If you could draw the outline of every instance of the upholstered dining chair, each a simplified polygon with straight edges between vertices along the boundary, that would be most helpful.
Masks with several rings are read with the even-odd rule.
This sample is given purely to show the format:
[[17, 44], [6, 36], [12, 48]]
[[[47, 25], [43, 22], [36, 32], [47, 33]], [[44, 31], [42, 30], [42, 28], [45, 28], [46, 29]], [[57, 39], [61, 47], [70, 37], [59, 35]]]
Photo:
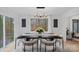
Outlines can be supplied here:
[[[28, 37], [27, 36], [23, 36], [23, 35], [17, 37], [15, 41], [15, 49], [16, 49], [17, 45], [19, 46], [20, 43], [24, 40], [28, 40], [28, 39], [25, 38], [28, 38], [29, 36]], [[30, 40], [30, 39], [29, 40]], [[18, 41], [17, 41], [18, 40]]]
[[18, 44], [19, 45], [23, 40], [30, 41], [32, 39], [27, 39], [30, 37], [28, 36], [20, 36], [16, 38], [19, 39]]
[[44, 39], [43, 40], [42, 38], [41, 43], [45, 44], [45, 53], [47, 49], [46, 46], [52, 46], [53, 50], [52, 48], [52, 51], [55, 51], [56, 47], [55, 42], [56, 44], [56, 40], [52, 40], [52, 41]]
[[31, 46], [32, 48], [32, 53], [34, 50], [34, 44], [37, 44], [37, 39], [33, 39], [28, 41], [26, 40], [22, 41], [23, 43], [24, 48], [23, 49], [25, 53], [26, 50], [26, 46]]
[[54, 39], [56, 39], [56, 48], [63, 51], [64, 49], [64, 41], [62, 35], [58, 36], [54, 36]]

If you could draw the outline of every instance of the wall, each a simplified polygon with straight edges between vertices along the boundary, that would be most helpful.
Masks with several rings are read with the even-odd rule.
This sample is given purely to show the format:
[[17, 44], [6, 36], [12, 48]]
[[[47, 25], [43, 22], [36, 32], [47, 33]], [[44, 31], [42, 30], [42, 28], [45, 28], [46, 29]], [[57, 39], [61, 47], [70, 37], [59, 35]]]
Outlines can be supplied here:
[[[49, 27], [48, 32], [58, 33], [56, 34], [58, 34], [63, 36], [64, 40], [66, 40], [66, 30], [67, 26], [70, 30], [71, 33], [72, 31], [72, 18], [71, 20], [72, 16], [73, 15], [78, 14], [78, 9], [73, 9], [67, 12], [61, 16], [51, 16], [53, 15], [48, 16], [49, 20], [48, 21], [48, 29]], [[31, 29], [31, 24], [30, 20], [32, 16], [33, 15], [19, 15], [18, 19], [16, 19], [14, 23], [15, 23], [15, 37], [16, 37], [25, 33], [30, 32], [32, 31], [30, 31]], [[26, 27], [24, 28], [21, 27], [21, 20], [22, 18], [26, 18]], [[58, 19], [58, 26], [59, 24], [58, 28], [54, 28], [53, 25], [53, 19]]]
[[[66, 29], [67, 27], [71, 30], [69, 31], [72, 32], [72, 19], [71, 21], [72, 16], [67, 17], [63, 17], [62, 15], [62, 17], [54, 16], [49, 16], [48, 19], [49, 17], [48, 24], [48, 29], [49, 27], [48, 32], [58, 33], [56, 34], [62, 35], [64, 40], [66, 40]], [[17, 20], [15, 20], [15, 26], [16, 24], [15, 29], [15, 35], [16, 37], [25, 33], [30, 32], [31, 32], [31, 23], [30, 18], [31, 20], [32, 15], [28, 15], [24, 16], [19, 16]], [[21, 20], [22, 18], [26, 18], [26, 27], [24, 28], [21, 27]], [[53, 25], [53, 19], [58, 19], [58, 28], [54, 28]]]
[[[48, 16], [48, 32], [52, 33], [50, 32], [55, 33], [56, 33], [63, 36], [64, 40], [66, 39], [66, 19], [61, 17], [53, 16]], [[24, 16], [19, 16], [19, 19], [15, 21], [15, 24], [17, 25], [18, 22], [18, 26], [16, 26], [14, 27], [17, 28], [16, 32], [15, 32], [17, 37], [17, 35], [20, 35], [26, 33], [31, 32], [31, 21], [30, 20], [32, 16], [28, 15]], [[24, 28], [21, 27], [21, 20], [22, 18], [26, 18], [26, 27]], [[53, 19], [58, 19], [58, 28], [54, 28], [53, 25]]]
[[15, 35], [16, 33], [15, 34], [16, 27], [15, 29], [16, 24], [15, 26], [15, 20], [19, 19], [18, 18], [18, 14], [17, 14], [14, 12], [8, 9], [9, 8], [0, 7], [0, 15], [4, 16], [3, 17], [3, 42], [4, 42], [3, 46], [5, 47], [5, 16], [6, 16], [10, 17], [14, 19], [14, 37], [15, 39]]
[[[52, 27], [51, 25], [52, 32], [60, 35], [63, 36], [63, 39], [66, 40], [66, 18], [64, 17], [52, 16], [51, 17], [51, 23]], [[53, 23], [54, 19], [58, 19], [58, 28], [54, 28], [53, 25], [54, 27]]]
[[[64, 40], [66, 39], [66, 27], [70, 27], [69, 28], [72, 33], [72, 20], [73, 16], [71, 15], [78, 14], [78, 10], [77, 9], [73, 9], [75, 10], [72, 10], [68, 12], [62, 16], [58, 17], [60, 16], [51, 16], [51, 15], [47, 17], [49, 18], [48, 23], [48, 29], [49, 27], [48, 32], [50, 32], [56, 33], [63, 36]], [[31, 26], [30, 22], [31, 24], [30, 20], [32, 16], [33, 15], [19, 15], [15, 13], [17, 12], [14, 12], [7, 8], [0, 8], [0, 14], [6, 16], [8, 16], [14, 18], [14, 32], [15, 38], [18, 36], [28, 32], [32, 32], [29, 30], [31, 30]], [[22, 18], [26, 18], [26, 27], [24, 28], [21, 27], [21, 20]], [[58, 28], [54, 28], [53, 25], [53, 19], [58, 19], [58, 26], [59, 24]], [[76, 16], [73, 17], [78, 18]], [[65, 18], [65, 16], [66, 16], [66, 17]]]
[[[20, 35], [28, 32], [32, 32], [31, 29], [31, 20], [30, 22], [32, 15], [27, 15], [25, 16], [19, 16], [19, 19], [15, 21], [16, 26], [17, 24], [18, 22], [18, 28], [17, 26], [14, 27], [18, 29], [17, 30], [21, 31], [18, 33]], [[22, 18], [26, 18], [26, 27], [24, 28], [21, 27], [21, 20]], [[49, 27], [48, 32], [52, 32], [51, 27], [51, 21], [50, 17], [48, 17], [49, 21], [48, 19], [48, 29]]]
[[[62, 35], [64, 40], [66, 40], [66, 28], [68, 27], [71, 33], [72, 32], [72, 19], [79, 19], [79, 10], [75, 9], [68, 12], [66, 14], [63, 14], [62, 16], [52, 16], [52, 15], [48, 16], [48, 27], [49, 29], [48, 29], [48, 32], [57, 33], [57, 34]], [[30, 20], [33, 15], [19, 15], [19, 14], [17, 14], [17, 13], [7, 8], [2, 8], [0, 7], [0, 15], [3, 15], [3, 16], [8, 16], [8, 17], [11, 17], [14, 18], [14, 37], [16, 39], [16, 37], [25, 33], [32, 32], [30, 31], [31, 30], [31, 23]], [[21, 20], [22, 18], [26, 18], [26, 27], [24, 28], [21, 27]], [[53, 27], [53, 19], [58, 19], [58, 28], [55, 28]], [[5, 39], [5, 36], [4, 36], [4, 39]], [[4, 19], [6, 19], [4, 18]], [[4, 40], [4, 41], [6, 41]], [[5, 34], [4, 34], [5, 35]]]
[[[16, 24], [15, 29], [16, 27], [15, 31], [16, 35], [15, 33], [16, 37], [25, 33], [29, 32], [30, 30], [30, 20], [29, 22], [30, 18], [29, 16], [23, 17], [25, 16], [18, 16], [20, 17], [16, 20], [15, 21], [15, 26]], [[21, 22], [22, 18], [26, 18], [26, 27], [22, 28], [22, 20]]]

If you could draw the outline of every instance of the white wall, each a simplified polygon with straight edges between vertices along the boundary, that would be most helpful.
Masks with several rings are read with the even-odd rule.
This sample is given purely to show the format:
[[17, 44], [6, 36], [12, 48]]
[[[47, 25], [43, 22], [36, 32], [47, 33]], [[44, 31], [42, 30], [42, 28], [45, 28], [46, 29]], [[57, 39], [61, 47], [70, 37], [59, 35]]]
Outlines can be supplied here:
[[[63, 39], [66, 40], [66, 19], [61, 17], [52, 17], [52, 32], [55, 33], [56, 33], [63, 36]], [[58, 19], [58, 28], [54, 28], [53, 25], [53, 21], [54, 19]]]
[[[17, 24], [19, 25], [14, 27], [17, 28], [18, 32], [16, 32], [20, 35], [25, 33], [32, 32], [31, 29], [31, 20], [32, 16], [27, 15], [25, 16], [18, 16], [20, 17], [16, 20], [15, 21], [16, 26]], [[21, 24], [22, 22], [21, 23], [22, 18], [26, 18], [26, 27], [24, 28], [23, 29], [21, 25], [23, 24]], [[51, 27], [51, 21], [50, 17], [48, 17], [49, 21], [48, 19], [48, 29], [49, 27], [48, 32], [52, 32]]]
[[15, 33], [16, 35], [16, 29], [18, 31], [15, 27], [17, 26], [18, 28], [19, 23], [18, 25], [19, 20], [16, 25], [16, 21], [18, 20], [18, 14], [17, 14], [14, 12], [8, 9], [9, 8], [0, 7], [0, 15], [1, 15], [5, 17], [5, 16], [12, 17], [14, 20], [14, 34], [16, 37]]
[[[19, 19], [18, 18], [18, 15], [12, 11], [7, 8], [4, 8], [0, 7], [0, 15], [4, 16], [3, 17], [3, 40], [4, 44], [3, 42], [3, 47], [5, 47], [5, 39], [6, 41], [5, 36], [5, 16], [6, 16], [10, 17], [14, 19], [14, 21], [15, 22], [15, 20]], [[15, 31], [16, 29], [15, 26], [16, 26], [15, 23], [14, 22], [14, 37], [15, 39], [15, 33], [16, 35]]]
[[[51, 32], [56, 33], [63, 36], [64, 40], [66, 39], [66, 27], [70, 27], [69, 28], [72, 33], [72, 19], [75, 18], [79, 18], [78, 16], [73, 16], [75, 17], [71, 16], [74, 15], [78, 14], [78, 10], [77, 9], [73, 9], [75, 10], [69, 11], [69, 12], [65, 14], [60, 17], [59, 16], [55, 16], [49, 15], [48, 18], [48, 32]], [[18, 36], [31, 31], [31, 24], [30, 20], [33, 15], [19, 15], [15, 13], [17, 12], [14, 12], [11, 10], [7, 8], [0, 8], [0, 14], [4, 16], [8, 16], [14, 18], [14, 34], [15, 38]], [[22, 23], [21, 25], [21, 20], [22, 18], [26, 18], [26, 27], [24, 28], [21, 27]], [[54, 28], [53, 25], [53, 19], [58, 19], [58, 28]], [[65, 17], [66, 16], [68, 17]]]
[[73, 25], [72, 22], [73, 19], [78, 19], [79, 21], [79, 15], [72, 15], [74, 16], [64, 17], [63, 16], [63, 21], [61, 20], [63, 22], [60, 22], [64, 25], [62, 26], [61, 26], [63, 34], [62, 34], [65, 39], [66, 37], [66, 28], [68, 28], [70, 33], [70, 37], [71, 39], [71, 34], [73, 30], [72, 25]]
[[[48, 32], [56, 33], [63, 36], [64, 40], [66, 39], [66, 19], [61, 17], [52, 16], [48, 16]], [[31, 24], [30, 20], [32, 16], [27, 15], [25, 16], [19, 16], [19, 19], [15, 20], [15, 24], [17, 25], [18, 23], [18, 26], [15, 26], [16, 30], [16, 32], [15, 32], [17, 37], [17, 35], [21, 35], [28, 32], [31, 32]], [[26, 27], [24, 28], [21, 27], [21, 20], [22, 18], [26, 18]], [[58, 28], [54, 28], [53, 25], [53, 19], [58, 19]]]
[[[72, 33], [72, 18], [71, 20], [72, 16], [73, 15], [74, 15], [78, 13], [78, 10], [76, 9], [72, 9], [74, 10], [71, 10], [61, 16], [53, 16], [49, 15], [48, 18], [48, 32], [51, 32], [56, 33], [63, 36], [64, 40], [66, 40], [66, 27], [70, 27], [69, 28]], [[15, 37], [16, 37], [25, 33], [30, 32], [31, 32], [31, 24], [30, 20], [33, 15], [20, 15], [19, 14], [18, 19], [16, 19], [14, 23], [15, 23]], [[22, 18], [26, 18], [26, 27], [24, 28], [21, 27], [21, 20]], [[54, 28], [53, 25], [53, 19], [58, 19], [58, 28]], [[26, 12], [27, 12], [27, 11], [26, 10]]]
[[[24, 17], [20, 16], [19, 17], [16, 21], [15, 19], [15, 26], [16, 24], [15, 29], [16, 27], [15, 32], [16, 37], [25, 33], [29, 32], [30, 30], [30, 17], [28, 16], [25, 17], [23, 16]], [[25, 18], [26, 20], [26, 27], [23, 27], [22, 29], [22, 18]]]
[[[31, 31], [31, 25], [30, 22], [31, 24], [30, 20], [32, 16], [29, 15], [23, 16], [18, 15], [14, 12], [5, 8], [0, 8], [0, 14], [4, 16], [8, 16], [14, 18], [14, 37], [16, 38], [18, 36]], [[66, 25], [65, 21], [66, 23], [66, 19], [61, 17], [53, 16], [48, 16], [48, 32], [51, 32], [56, 33], [63, 36], [64, 39], [66, 39], [66, 34], [65, 36], [66, 32], [65, 34], [66, 29], [65, 31]], [[58, 19], [58, 28], [54, 28], [53, 25], [53, 19]], [[21, 25], [22, 22], [21, 21], [22, 18], [26, 18], [26, 27], [24, 28], [21, 27], [22, 23]]]

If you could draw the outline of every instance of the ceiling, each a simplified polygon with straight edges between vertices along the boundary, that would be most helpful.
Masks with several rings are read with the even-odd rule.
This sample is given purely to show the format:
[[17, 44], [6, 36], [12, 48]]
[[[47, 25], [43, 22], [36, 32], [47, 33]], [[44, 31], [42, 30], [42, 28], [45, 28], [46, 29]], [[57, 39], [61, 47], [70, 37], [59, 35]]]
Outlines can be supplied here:
[[79, 8], [77, 7], [45, 7], [45, 9], [41, 10], [39, 10], [35, 7], [5, 7], [10, 10], [11, 10], [20, 15], [33, 15], [40, 12], [41, 14], [41, 12], [46, 14], [49, 15], [54, 15], [58, 16], [63, 15], [68, 13], [72, 10], [78, 9], [79, 11]]

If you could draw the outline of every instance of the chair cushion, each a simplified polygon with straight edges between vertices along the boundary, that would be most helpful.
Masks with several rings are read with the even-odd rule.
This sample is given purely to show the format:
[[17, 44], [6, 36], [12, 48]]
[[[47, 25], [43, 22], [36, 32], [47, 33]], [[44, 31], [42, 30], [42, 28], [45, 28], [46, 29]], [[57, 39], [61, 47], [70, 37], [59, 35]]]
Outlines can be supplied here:
[[52, 45], [56, 42], [55, 38], [53, 41], [49, 41], [45, 39], [42, 39], [41, 42], [47, 45]]

